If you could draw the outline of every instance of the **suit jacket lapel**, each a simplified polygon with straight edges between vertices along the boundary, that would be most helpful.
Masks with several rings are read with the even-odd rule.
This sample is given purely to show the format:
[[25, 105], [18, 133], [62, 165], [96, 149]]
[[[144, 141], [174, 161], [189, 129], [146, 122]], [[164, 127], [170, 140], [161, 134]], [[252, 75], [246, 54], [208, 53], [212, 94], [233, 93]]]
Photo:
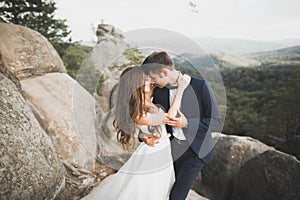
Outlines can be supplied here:
[[194, 92], [196, 91], [194, 87], [195, 87], [195, 85], [193, 81], [193, 77], [191, 77], [191, 81], [187, 88], [185, 90], [182, 98], [180, 111], [184, 113], [186, 117], [192, 117], [199, 116], [200, 111], [199, 102], [200, 101], [197, 97], [197, 94]]
[[[158, 91], [160, 91], [156, 93], [156, 98], [158, 101], [156, 103], [160, 104], [165, 112], [169, 112], [168, 111], [170, 107], [169, 97], [170, 93], [170, 92], [168, 88], [165, 87], [161, 89], [159, 87]], [[171, 126], [167, 125], [166, 126], [167, 132], [172, 134], [173, 131]]]

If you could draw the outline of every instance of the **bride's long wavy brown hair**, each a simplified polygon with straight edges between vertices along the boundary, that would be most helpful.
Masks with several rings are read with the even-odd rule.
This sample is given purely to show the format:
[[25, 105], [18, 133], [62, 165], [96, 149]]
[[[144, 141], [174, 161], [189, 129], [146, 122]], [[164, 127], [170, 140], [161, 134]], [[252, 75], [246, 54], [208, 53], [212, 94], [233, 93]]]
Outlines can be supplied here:
[[134, 142], [133, 136], [137, 130], [136, 126], [136, 122], [140, 119], [143, 114], [144, 108], [145, 103], [143, 102], [145, 98], [144, 97], [143, 87], [144, 83], [144, 74], [141, 67], [136, 66], [132, 67], [129, 67], [124, 70], [120, 76], [116, 97], [116, 106], [114, 111], [115, 117], [113, 124], [116, 129], [117, 133], [117, 139], [122, 145], [126, 150], [128, 146]]

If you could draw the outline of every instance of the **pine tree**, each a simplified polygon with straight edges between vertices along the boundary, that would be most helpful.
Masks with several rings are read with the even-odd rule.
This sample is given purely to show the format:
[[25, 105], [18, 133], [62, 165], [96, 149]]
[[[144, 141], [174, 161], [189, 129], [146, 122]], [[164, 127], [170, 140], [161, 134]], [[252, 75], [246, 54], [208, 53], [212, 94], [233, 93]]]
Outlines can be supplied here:
[[71, 42], [71, 38], [66, 38], [70, 35], [71, 31], [68, 30], [65, 19], [55, 19], [54, 15], [57, 8], [56, 3], [52, 0], [0, 0], [0, 18], [8, 22], [21, 25], [28, 27], [37, 31], [46, 37], [53, 44], [61, 42], [66, 39], [69, 39], [69, 42]]

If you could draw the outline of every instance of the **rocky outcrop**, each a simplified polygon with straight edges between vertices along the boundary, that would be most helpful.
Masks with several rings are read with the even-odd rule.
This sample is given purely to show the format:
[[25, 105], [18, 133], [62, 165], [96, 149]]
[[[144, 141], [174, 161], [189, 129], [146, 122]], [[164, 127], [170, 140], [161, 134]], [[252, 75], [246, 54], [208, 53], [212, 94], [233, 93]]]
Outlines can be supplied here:
[[201, 173], [194, 184], [193, 188], [199, 193], [212, 199], [230, 199], [232, 192], [233, 188], [233, 184], [240, 169], [246, 162], [267, 150], [274, 150], [274, 148], [268, 146], [262, 143], [255, 139], [248, 137], [242, 137], [230, 135], [226, 135], [219, 133], [213, 133], [214, 140], [218, 140], [215, 146], [215, 157], [212, 163], [204, 167]]
[[[67, 75], [61, 59], [54, 48], [45, 37], [33, 30], [17, 25], [6, 23], [0, 23], [0, 46], [1, 58], [6, 65], [0, 71], [17, 85], [19, 90], [24, 96], [41, 126], [50, 137], [52, 144], [62, 160], [66, 170], [60, 176], [57, 180], [66, 179], [66, 184], [56, 198], [63, 199], [78, 198], [80, 192], [82, 194], [93, 184], [93, 179], [96, 183], [98, 178], [90, 173], [94, 169], [97, 147], [96, 141], [95, 118], [95, 105], [94, 98], [75, 81]], [[40, 161], [33, 158], [32, 160], [36, 164], [35, 169], [39, 169]], [[44, 176], [46, 185], [49, 181], [50, 188], [52, 179]], [[25, 162], [16, 161], [16, 164], [21, 165]], [[45, 189], [42, 187], [34, 192]], [[52, 195], [51, 191], [46, 190], [45, 191]], [[24, 199], [40, 199], [39, 198], [26, 198]], [[41, 196], [41, 199], [48, 199], [45, 197]], [[23, 148], [28, 148], [26, 143]], [[60, 182], [57, 187], [61, 186]], [[10, 138], [5, 138], [9, 141]]]
[[299, 199], [300, 195], [300, 161], [294, 157], [290, 155], [277, 151], [267, 151], [255, 157], [247, 162], [242, 166], [237, 175], [234, 185], [232, 197], [229, 199], [236, 200], [250, 199], [263, 200], [286, 199], [294, 200]]
[[56, 196], [55, 200], [81, 199], [83, 197], [89, 194], [93, 187], [99, 183], [99, 181], [103, 179], [109, 175], [114, 173], [116, 172], [112, 169], [98, 163], [96, 163], [95, 169], [91, 171], [72, 165], [71, 164], [64, 161], [65, 162], [63, 162], [67, 170], [66, 179], [66, 185], [64, 189]]
[[[125, 152], [116, 140], [116, 132], [113, 126], [113, 121], [114, 117], [112, 111], [114, 104], [115, 89], [119, 80], [119, 77], [123, 69], [130, 65], [132, 61], [127, 56], [125, 52], [129, 47], [124, 41], [122, 33], [111, 25], [105, 24], [100, 24], [97, 31], [98, 43], [94, 48], [79, 70], [77, 74], [76, 80], [95, 96], [96, 101], [97, 125], [98, 138], [97, 142], [99, 146], [98, 159], [103, 163], [113, 168], [118, 169], [128, 158], [129, 154]], [[92, 76], [92, 74], [100, 74], [100, 76]]]
[[209, 200], [209, 199], [200, 195], [196, 192], [194, 190], [190, 190], [186, 199], [187, 200]]
[[118, 29], [113, 26], [113, 25], [101, 23], [102, 24], [99, 24], [97, 29], [96, 34], [98, 38], [97, 44], [103, 41], [104, 40], [114, 40], [116, 38], [121, 38], [123, 39], [124, 37], [121, 30]]
[[102, 163], [114, 169], [118, 169], [127, 161], [131, 154], [130, 152], [124, 150], [121, 146], [117, 141], [116, 133], [113, 126], [113, 115], [112, 110], [106, 113], [105, 113], [100, 110], [99, 109], [97, 116], [98, 122], [98, 126], [97, 128], [98, 132], [97, 137], [97, 141], [99, 148], [100, 151], [98, 152], [97, 159]]
[[96, 148], [95, 111], [95, 105], [94, 98], [75, 81], [69, 76], [63, 73], [50, 73], [30, 79], [22, 80], [21, 83], [24, 94], [32, 109], [36, 117], [51, 138], [60, 156], [65, 160], [86, 169], [93, 169], [96, 155]]
[[38, 76], [46, 73], [55, 72], [66, 72], [63, 64], [61, 59], [56, 51], [47, 39], [39, 33], [35, 31], [25, 27], [8, 23], [0, 23], [0, 50], [2, 53], [2, 59], [7, 68], [20, 79], [23, 79], [34, 76]]
[[[123, 69], [128, 66], [132, 62], [123, 54], [129, 47], [124, 41], [122, 33], [112, 26], [107, 24], [100, 24], [97, 31], [98, 40], [98, 44], [94, 47], [92, 51], [88, 57], [82, 65], [78, 73], [76, 80], [83, 86], [87, 85], [91, 86], [93, 82], [93, 88], [85, 88], [89, 91], [93, 90], [94, 92], [98, 94], [99, 107], [106, 112], [111, 109], [111, 104], [110, 100], [111, 92], [114, 86], [118, 83], [118, 79], [120, 74]], [[93, 73], [99, 73], [101, 77], [94, 77], [93, 81], [91, 78], [90, 71], [96, 71]], [[102, 79], [101, 82], [99, 85], [99, 79]], [[86, 84], [89, 80], [90, 84]]]
[[0, 50], [0, 73], [1, 73], [11, 81], [14, 83], [20, 93], [22, 93], [21, 86], [19, 79], [10, 71], [9, 70], [4, 64], [2, 60], [2, 55]]
[[[124, 163], [128, 156], [120, 146], [116, 144], [114, 129], [111, 122], [112, 118], [111, 111], [111, 97], [112, 89], [116, 84], [122, 68], [126, 67], [130, 62], [123, 52], [129, 47], [124, 43], [122, 34], [116, 29], [108, 29], [112, 26], [107, 26], [105, 34], [100, 31], [98, 36], [102, 35], [106, 37], [100, 42], [91, 54], [92, 60], [88, 59], [86, 63], [88, 70], [79, 69], [79, 77], [92, 68], [100, 72], [101, 86], [97, 92], [98, 106], [98, 116], [104, 117], [99, 119], [98, 130], [96, 130], [95, 103], [94, 98], [79, 84], [65, 73], [65, 69], [58, 55], [55, 50], [47, 40], [37, 32], [21, 26], [1, 23], [0, 26], [0, 47], [1, 57], [6, 64], [8, 68], [1, 68], [1, 72], [18, 86], [19, 91], [23, 93], [36, 118], [41, 126], [50, 137], [54, 147], [61, 158], [66, 169], [66, 173], [60, 176], [66, 178], [66, 185], [56, 198], [60, 199], [77, 198], [86, 193], [93, 184], [97, 182], [98, 178], [94, 171], [95, 159], [109, 163], [116, 168]], [[93, 79], [82, 76], [84, 78], [79, 80], [86, 80], [93, 81]], [[109, 135], [109, 142], [105, 143], [103, 139], [108, 137]], [[96, 132], [98, 132], [98, 139], [99, 143], [97, 145]], [[103, 108], [107, 108], [106, 112], [101, 112]], [[40, 162], [35, 162], [38, 166]], [[102, 133], [103, 137], [99, 138]], [[44, 183], [48, 183], [47, 179]]]
[[54, 199], [56, 195], [64, 185], [64, 169], [50, 138], [40, 126], [28, 105], [13, 83], [1, 73], [0, 74], [0, 156], [0, 199]]

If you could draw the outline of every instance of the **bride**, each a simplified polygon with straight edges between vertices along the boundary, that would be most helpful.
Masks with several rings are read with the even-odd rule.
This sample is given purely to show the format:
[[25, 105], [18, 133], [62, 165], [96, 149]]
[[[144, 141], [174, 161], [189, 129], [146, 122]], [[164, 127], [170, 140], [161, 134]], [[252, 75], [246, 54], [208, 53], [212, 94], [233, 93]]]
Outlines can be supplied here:
[[160, 108], [151, 102], [151, 98], [154, 86], [150, 77], [146, 76], [143, 72], [141, 68], [136, 66], [127, 68], [121, 73], [117, 95], [114, 125], [117, 131], [117, 139], [125, 149], [132, 147], [136, 138], [142, 136], [144, 140], [148, 140], [149, 147], [146, 143], [141, 143], [126, 163], [121, 167], [117, 173], [111, 176], [108, 180], [104, 180], [101, 187], [92, 197], [92, 199], [102, 200], [167, 200], [172, 186], [174, 182], [175, 178], [171, 153], [170, 141], [164, 123], [168, 115], [174, 118], [179, 110], [182, 95], [189, 82], [184, 75], [178, 79], [178, 89], [174, 100], [167, 114]]

